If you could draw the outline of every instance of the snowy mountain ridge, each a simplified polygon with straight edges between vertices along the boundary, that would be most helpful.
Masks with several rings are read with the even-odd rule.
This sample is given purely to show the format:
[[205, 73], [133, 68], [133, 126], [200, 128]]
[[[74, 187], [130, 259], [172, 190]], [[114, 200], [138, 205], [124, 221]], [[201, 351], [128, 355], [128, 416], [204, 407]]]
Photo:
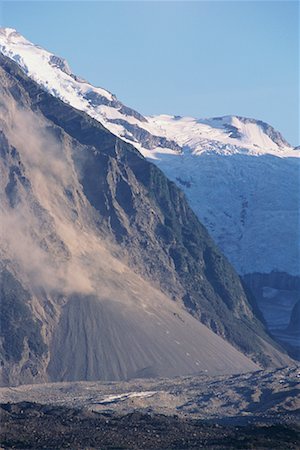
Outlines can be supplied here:
[[299, 158], [300, 152], [288, 144], [279, 132], [264, 122], [237, 116], [230, 116], [202, 119], [164, 115], [146, 117], [121, 103], [109, 91], [92, 85], [72, 74], [66, 62], [61, 58], [31, 43], [14, 30], [6, 28], [0, 30], [0, 51], [13, 60], [35, 81], [48, 92], [99, 121], [112, 133], [132, 144], [146, 157], [151, 160], [184, 191], [190, 204], [232, 264], [240, 274], [259, 272], [283, 271], [295, 275], [299, 275], [299, 229], [298, 224]]
[[51, 53], [32, 43], [27, 40], [15, 30], [10, 28], [1, 28], [0, 33], [0, 52], [12, 59], [32, 78], [53, 95], [68, 103], [72, 106], [87, 113], [104, 124], [111, 132], [136, 144], [145, 156], [155, 158], [155, 153], [161, 149], [174, 150], [172, 145], [166, 147], [151, 145], [144, 145], [136, 137], [132, 127], [137, 126], [156, 136], [164, 138], [174, 142], [181, 147], [189, 146], [193, 154], [197, 154], [211, 150], [227, 153], [235, 153], [247, 151], [252, 154], [272, 153], [281, 156], [299, 156], [283, 137], [269, 125], [261, 121], [235, 116], [227, 116], [208, 119], [197, 119], [189, 117], [162, 115], [146, 117], [119, 102], [115, 96], [107, 90], [102, 88], [93, 86], [81, 78], [73, 74], [67, 62], [62, 58]]

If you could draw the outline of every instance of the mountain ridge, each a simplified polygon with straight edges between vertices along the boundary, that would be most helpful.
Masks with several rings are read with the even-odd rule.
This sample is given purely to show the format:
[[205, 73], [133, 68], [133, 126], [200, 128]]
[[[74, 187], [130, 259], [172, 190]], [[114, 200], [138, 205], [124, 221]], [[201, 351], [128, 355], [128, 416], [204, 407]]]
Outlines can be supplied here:
[[[291, 275], [300, 275], [299, 268], [300, 247], [294, 243], [300, 241], [298, 222], [299, 158], [300, 152], [288, 144], [278, 131], [264, 122], [237, 116], [228, 116], [203, 119], [165, 115], [146, 117], [119, 102], [115, 96], [103, 88], [96, 88], [84, 81], [76, 81], [76, 77], [70, 70], [62, 71], [61, 66], [64, 62], [54, 66], [51, 61], [55, 58], [60, 61], [66, 61], [29, 42], [13, 29], [1, 29], [0, 34], [0, 51], [12, 59], [34, 80], [48, 92], [93, 117], [121, 139], [132, 144], [147, 158], [153, 162], [184, 191], [193, 209], [240, 275], [255, 273], [285, 272]], [[272, 234], [268, 232], [269, 227], [273, 230]]]
[[[154, 116], [145, 116], [119, 102], [116, 96], [109, 91], [99, 87], [95, 87], [83, 79], [73, 74], [66, 60], [47, 51], [25, 39], [23, 36], [14, 29], [8, 28], [0, 28], [0, 48], [2, 53], [16, 61], [24, 71], [49, 92], [77, 108], [83, 110], [101, 122], [106, 124], [107, 128], [116, 135], [121, 135], [114, 129], [113, 124], [118, 124], [122, 119], [122, 113], [126, 117], [127, 125], [140, 126], [139, 122], [143, 122], [147, 124], [151, 123], [153, 129], [142, 128], [144, 132], [149, 130], [154, 135], [155, 125], [155, 121], [161, 117], [177, 120], [192, 120], [200, 124], [210, 124], [214, 121], [224, 122], [225, 128], [228, 127], [227, 131], [232, 134], [237, 131], [231, 122], [237, 119], [245, 124], [255, 124], [265, 131], [267, 136], [274, 139], [273, 143], [277, 144], [279, 148], [293, 148], [282, 136], [279, 132], [265, 122], [240, 116], [229, 116], [215, 117], [211, 119], [195, 119], [188, 117], [162, 115]], [[71, 80], [65, 79], [59, 81], [57, 73], [53, 73], [56, 82], [56, 86], [53, 85], [54, 78], [50, 83], [45, 77], [50, 75], [49, 66], [70, 77]], [[83, 103], [76, 105], [75, 95], [81, 95]], [[133, 143], [138, 144], [133, 135], [128, 139]], [[103, 105], [104, 108], [97, 111], [91, 108]], [[80, 92], [80, 83], [85, 85], [84, 91]], [[105, 107], [113, 107], [113, 110], [106, 109]], [[68, 84], [69, 93], [65, 90]], [[141, 148], [142, 152], [148, 148]], [[155, 145], [150, 148], [155, 150]], [[157, 146], [163, 148], [163, 145]], [[223, 123], [220, 124], [222, 129]], [[123, 138], [127, 139], [124, 134]]]

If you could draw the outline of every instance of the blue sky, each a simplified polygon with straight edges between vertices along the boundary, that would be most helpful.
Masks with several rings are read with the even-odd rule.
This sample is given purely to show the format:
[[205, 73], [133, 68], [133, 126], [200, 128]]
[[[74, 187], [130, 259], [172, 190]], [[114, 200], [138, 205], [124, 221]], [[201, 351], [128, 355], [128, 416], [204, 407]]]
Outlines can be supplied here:
[[299, 145], [299, 3], [290, 1], [192, 1], [90, 1], [9, 1], [1, 1], [1, 25], [15, 28], [30, 40], [67, 59], [73, 71], [96, 85], [104, 87], [117, 95], [120, 100], [144, 114], [155, 114], [162, 113], [206, 117], [233, 114], [257, 118], [268, 122], [280, 130], [292, 144]]

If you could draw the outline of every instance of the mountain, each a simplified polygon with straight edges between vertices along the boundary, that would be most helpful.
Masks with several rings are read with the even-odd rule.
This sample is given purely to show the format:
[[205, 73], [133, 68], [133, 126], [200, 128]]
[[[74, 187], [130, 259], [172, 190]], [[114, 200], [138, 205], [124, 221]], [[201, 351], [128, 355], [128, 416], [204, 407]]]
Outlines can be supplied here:
[[258, 369], [257, 363], [276, 366], [288, 364], [289, 360], [266, 334], [263, 324], [256, 318], [237, 274], [216, 246], [187, 203], [183, 194], [156, 166], [146, 160], [134, 147], [115, 136], [96, 120], [49, 94], [23, 72], [15, 62], [0, 54], [1, 124], [1, 223], [2, 229], [0, 246], [1, 292], [1, 384], [11, 384], [63, 380], [124, 379], [140, 376], [170, 376], [201, 372], [215, 373], [234, 373]]
[[50, 93], [96, 119], [114, 134], [135, 145], [143, 155], [151, 159], [177, 184], [184, 190], [192, 207], [240, 274], [259, 273], [268, 273], [274, 270], [299, 276], [299, 239], [297, 221], [299, 151], [291, 147], [280, 133], [264, 122], [235, 116], [217, 117], [212, 119], [198, 120], [187, 117], [165, 116], [145, 117], [120, 103], [113, 94], [101, 88], [96, 88], [74, 75], [64, 60], [32, 44], [14, 30], [4, 28], [0, 33], [0, 51], [13, 60], [34, 80]]
[[[278, 131], [262, 121], [235, 116], [218, 117], [207, 119], [163, 115], [147, 117], [122, 104], [115, 96], [105, 89], [95, 87], [73, 73], [65, 60], [29, 42], [13, 29], [0, 29], [0, 51], [18, 64], [25, 73], [49, 93], [94, 118], [122, 140], [132, 144], [148, 159], [154, 163], [184, 191], [191, 207], [252, 292], [254, 308], [258, 306], [263, 314], [271, 332], [282, 316], [286, 327], [298, 298], [297, 286], [300, 281], [299, 271], [300, 251], [298, 202], [299, 184], [299, 149], [291, 147]], [[272, 314], [273, 307], [268, 294], [271, 289], [278, 302], [277, 315]], [[274, 333], [284, 345], [289, 341], [288, 334], [281, 340], [278, 333], [283, 337], [284, 327]]]

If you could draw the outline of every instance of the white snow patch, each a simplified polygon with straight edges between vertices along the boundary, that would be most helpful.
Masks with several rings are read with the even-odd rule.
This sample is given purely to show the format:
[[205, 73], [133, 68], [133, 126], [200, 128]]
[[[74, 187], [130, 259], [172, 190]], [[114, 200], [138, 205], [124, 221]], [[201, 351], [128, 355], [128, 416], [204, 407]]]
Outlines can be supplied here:
[[115, 395], [110, 395], [106, 396], [101, 400], [96, 403], [100, 404], [105, 404], [114, 403], [127, 400], [129, 399], [138, 398], [148, 398], [153, 396], [158, 392], [156, 391], [146, 391], [142, 392], [134, 392], [126, 393]]

